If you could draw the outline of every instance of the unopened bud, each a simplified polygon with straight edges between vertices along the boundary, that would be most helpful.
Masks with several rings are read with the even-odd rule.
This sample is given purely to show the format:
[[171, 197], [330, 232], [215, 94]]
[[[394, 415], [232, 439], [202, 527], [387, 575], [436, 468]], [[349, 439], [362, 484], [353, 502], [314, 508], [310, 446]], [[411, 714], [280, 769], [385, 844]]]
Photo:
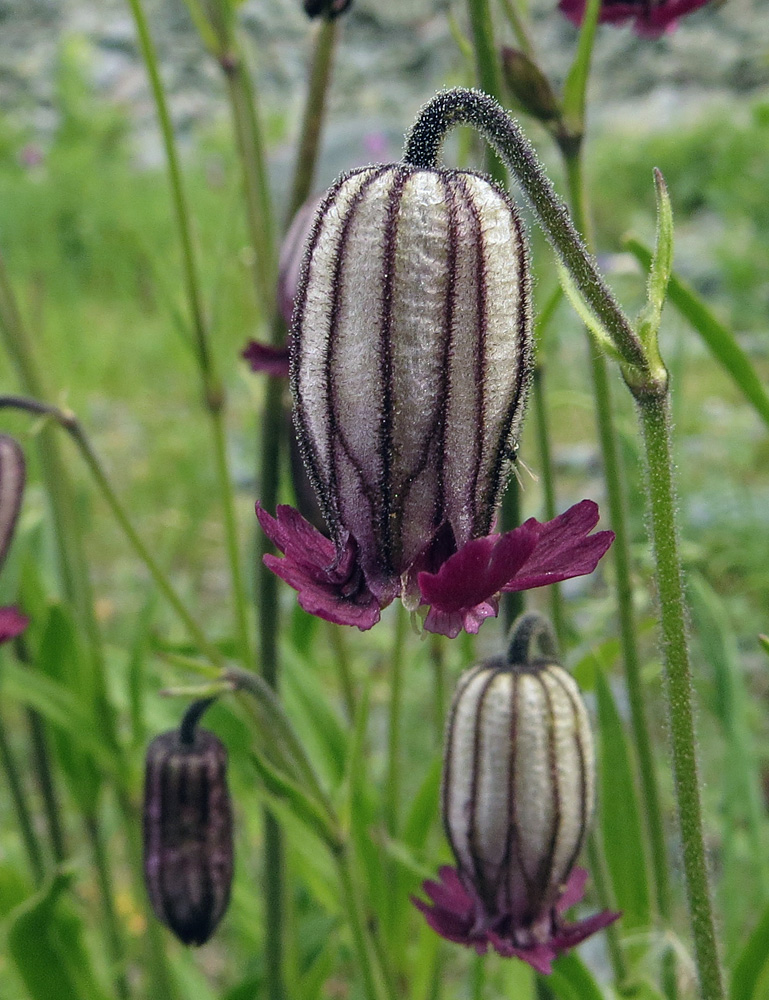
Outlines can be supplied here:
[[459, 683], [448, 722], [443, 783], [443, 819], [462, 882], [478, 898], [490, 922], [505, 916], [512, 944], [524, 947], [552, 933], [552, 912], [564, 890], [584, 840], [594, 802], [594, 753], [589, 721], [576, 683], [551, 655], [533, 655], [532, 631], [550, 628], [538, 615], [527, 615], [518, 621], [508, 657], [489, 660], [465, 673]]
[[525, 53], [504, 45], [502, 49], [502, 64], [505, 81], [512, 95], [517, 99], [524, 111], [541, 121], [548, 122], [558, 117], [560, 113], [558, 101], [549, 81], [536, 64]]
[[227, 751], [219, 739], [210, 732], [197, 728], [186, 734], [183, 729], [162, 733], [153, 740], [147, 751], [144, 808], [144, 874], [149, 897], [157, 917], [172, 930], [183, 943], [201, 945], [209, 939], [227, 909], [233, 872], [232, 812], [227, 782]]

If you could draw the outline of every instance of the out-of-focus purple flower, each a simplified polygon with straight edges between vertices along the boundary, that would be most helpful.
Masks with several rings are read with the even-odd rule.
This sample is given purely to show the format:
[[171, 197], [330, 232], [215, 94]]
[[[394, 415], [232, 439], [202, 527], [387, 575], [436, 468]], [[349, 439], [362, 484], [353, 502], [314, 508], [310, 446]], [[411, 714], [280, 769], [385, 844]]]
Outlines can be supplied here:
[[[681, 17], [705, 6], [711, 0], [602, 0], [599, 22], [618, 25], [631, 22], [637, 34], [647, 37], [657, 37], [675, 28], [677, 20]], [[583, 19], [587, 0], [560, 0], [559, 8], [564, 15], [575, 24], [579, 26]]]
[[619, 917], [607, 911], [574, 923], [566, 923], [563, 913], [582, 899], [587, 873], [575, 865], [590, 823], [594, 798], [594, 752], [588, 717], [577, 685], [555, 660], [555, 640], [549, 623], [535, 612], [520, 617], [513, 628], [508, 655], [475, 666], [460, 678], [449, 714], [445, 748], [442, 793], [443, 825], [458, 866], [440, 868], [438, 881], [427, 880], [423, 887], [430, 902], [413, 899], [431, 927], [445, 938], [474, 948], [481, 954], [491, 947], [503, 956], [520, 958], [542, 973], [550, 973], [553, 959]]
[[[22, 450], [15, 440], [6, 435], [0, 435], [0, 568], [2, 568], [13, 534], [20, 509], [25, 480], [25, 463]], [[14, 607], [0, 607], [0, 643], [14, 638], [26, 628], [29, 620]]]
[[287, 347], [276, 347], [251, 340], [241, 352], [241, 357], [248, 362], [252, 370], [256, 373], [265, 373], [272, 376], [281, 377], [288, 377], [289, 371], [289, 352]]
[[504, 536], [490, 535], [500, 497], [510, 473], [532, 369], [529, 264], [524, 231], [510, 197], [484, 177], [471, 173], [398, 164], [362, 168], [345, 175], [328, 191], [317, 212], [298, 273], [290, 351], [296, 435], [333, 542], [333, 555], [313, 544], [306, 555], [307, 529], [281, 509], [276, 520], [261, 517], [263, 527], [286, 557], [268, 564], [300, 592], [300, 602], [328, 620], [368, 628], [378, 619], [378, 611], [399, 595], [410, 610], [430, 604], [425, 627], [454, 637], [462, 628], [475, 633], [484, 618], [497, 614], [500, 591], [526, 589], [592, 571], [614, 536], [605, 532], [586, 537], [598, 521], [597, 507], [588, 501], [546, 526], [533, 520]]

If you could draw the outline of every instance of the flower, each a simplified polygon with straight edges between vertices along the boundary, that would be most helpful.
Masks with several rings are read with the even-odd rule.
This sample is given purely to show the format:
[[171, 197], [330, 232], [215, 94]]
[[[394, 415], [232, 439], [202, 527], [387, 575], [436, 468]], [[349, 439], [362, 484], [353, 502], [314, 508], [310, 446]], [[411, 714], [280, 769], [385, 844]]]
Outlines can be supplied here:
[[532, 930], [527, 941], [515, 927], [510, 913], [490, 917], [480, 900], [465, 887], [457, 869], [447, 865], [439, 869], [439, 881], [425, 880], [423, 888], [433, 905], [414, 898], [413, 903], [422, 911], [430, 927], [447, 940], [472, 947], [480, 954], [485, 954], [490, 945], [502, 957], [516, 957], [529, 963], [536, 971], [546, 974], [552, 973], [552, 960], [618, 919], [619, 913], [604, 911], [574, 923], [564, 923], [562, 914], [581, 901], [588, 875], [584, 868], [574, 868], [558, 900], [537, 929], [539, 941]]
[[215, 735], [198, 727], [188, 734], [183, 723], [181, 729], [162, 733], [153, 740], [147, 749], [144, 800], [144, 873], [147, 890], [155, 915], [185, 944], [201, 945], [209, 939], [227, 909], [233, 873], [232, 811], [227, 782], [227, 750]]
[[490, 660], [467, 671], [458, 683], [449, 716], [445, 747], [442, 794], [443, 825], [458, 866], [440, 868], [438, 882], [427, 880], [423, 887], [430, 902], [414, 899], [430, 926], [442, 936], [485, 953], [490, 945], [502, 956], [522, 958], [539, 972], [550, 973], [553, 959], [620, 916], [608, 910], [572, 924], [564, 921], [564, 912], [581, 900], [588, 873], [574, 866], [591, 819], [594, 797], [594, 754], [589, 722], [577, 685], [555, 660], [555, 642], [549, 623], [535, 612], [521, 616], [513, 627], [508, 655]]
[[320, 203], [305, 249], [296, 295], [290, 351], [295, 423], [299, 445], [332, 540], [323, 540], [284, 506], [272, 515], [258, 507], [260, 524], [285, 557], [265, 556], [265, 563], [299, 592], [301, 606], [327, 620], [368, 629], [397, 595], [410, 610], [429, 604], [425, 628], [450, 635], [477, 630], [484, 618], [497, 614], [499, 592], [538, 586], [591, 571], [613, 540], [609, 532], [586, 536], [599, 520], [596, 506], [587, 501], [546, 525], [532, 520], [506, 535], [490, 534], [498, 503], [511, 470], [532, 370], [529, 263], [524, 231], [511, 198], [486, 178], [470, 172], [416, 167], [404, 163], [361, 168], [341, 177]]
[[[711, 0], [602, 0], [598, 21], [617, 25], [632, 21], [637, 34], [648, 37], [657, 37], [670, 30], [674, 29], [679, 18], [706, 5]], [[586, 0], [560, 0], [559, 8], [564, 15], [576, 25], [580, 25], [585, 12]]]
[[[11, 542], [20, 509], [25, 480], [25, 463], [22, 450], [15, 440], [9, 436], [0, 434], [0, 569], [3, 564]], [[0, 607], [0, 644], [13, 639], [27, 628], [29, 619], [12, 606]]]
[[[531, 518], [518, 528], [501, 535], [494, 534], [468, 541], [461, 549], [452, 551], [446, 534], [436, 539], [428, 556], [420, 562], [433, 565], [433, 571], [416, 569], [416, 592], [411, 588], [404, 598], [411, 606], [430, 605], [424, 624], [426, 630], [455, 638], [463, 628], [474, 635], [485, 618], [497, 616], [499, 593], [531, 589], [592, 572], [614, 539], [612, 531], [590, 532], [600, 517], [596, 503], [585, 499], [551, 521], [542, 523]], [[356, 539], [347, 531], [336, 544], [325, 537], [290, 506], [279, 505], [275, 519], [257, 503], [257, 516], [263, 530], [285, 557], [264, 555], [265, 564], [298, 592], [300, 605], [308, 612], [329, 621], [369, 629], [380, 620], [380, 611], [398, 595], [397, 585], [373, 591], [361, 566]]]

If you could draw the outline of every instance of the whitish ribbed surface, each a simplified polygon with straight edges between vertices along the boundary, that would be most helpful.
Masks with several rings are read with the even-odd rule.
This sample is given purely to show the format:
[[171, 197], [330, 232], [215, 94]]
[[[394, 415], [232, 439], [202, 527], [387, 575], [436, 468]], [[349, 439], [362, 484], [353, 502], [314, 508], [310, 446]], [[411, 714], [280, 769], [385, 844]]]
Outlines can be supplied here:
[[0, 565], [9, 545], [15, 523], [20, 507], [25, 476], [25, 464], [22, 450], [15, 440], [5, 435], [0, 435]]
[[486, 180], [470, 173], [391, 166], [360, 170], [337, 183], [321, 208], [308, 247], [297, 295], [292, 373], [299, 438], [326, 515], [334, 530], [349, 529], [357, 539], [368, 578], [394, 579], [407, 569], [444, 522], [451, 524], [458, 544], [489, 530], [494, 507], [508, 470], [507, 447], [516, 434], [524, 408], [531, 363], [528, 273], [522, 231], [511, 202]]
[[588, 719], [575, 682], [562, 668], [554, 665], [522, 671], [494, 661], [475, 669], [461, 681], [452, 708], [447, 732], [443, 796], [444, 825], [461, 870], [470, 878], [491, 911], [513, 912], [518, 920], [533, 920], [555, 902], [581, 847], [593, 805], [593, 749]]

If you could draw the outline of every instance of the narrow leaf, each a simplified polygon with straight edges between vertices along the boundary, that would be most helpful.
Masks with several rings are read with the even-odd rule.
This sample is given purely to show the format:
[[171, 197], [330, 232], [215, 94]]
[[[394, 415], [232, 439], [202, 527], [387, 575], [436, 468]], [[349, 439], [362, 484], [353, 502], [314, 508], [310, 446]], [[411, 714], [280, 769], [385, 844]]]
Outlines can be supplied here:
[[764, 1000], [755, 992], [763, 974], [769, 969], [769, 906], [767, 906], [741, 952], [734, 966], [730, 990], [730, 1000]]
[[559, 1000], [605, 1000], [604, 995], [589, 969], [573, 951], [561, 956], [554, 962], [552, 974], [547, 978], [547, 983]]
[[[673, 273], [669, 281], [668, 296], [672, 304], [700, 335], [702, 339], [720, 365], [729, 373], [744, 396], [751, 403], [765, 423], [769, 426], [769, 396], [748, 355], [738, 342], [731, 331], [719, 321], [711, 310], [692, 288]], [[633, 238], [625, 240], [625, 245], [645, 269], [649, 267], [652, 256], [648, 248]]]
[[602, 671], [596, 670], [596, 689], [599, 724], [599, 747], [602, 833], [606, 858], [618, 907], [623, 911], [623, 926], [626, 930], [649, 927], [650, 921], [649, 882], [646, 867], [646, 855], [636, 789], [627, 740], [611, 690]]
[[35, 1000], [108, 1000], [107, 994], [99, 983], [92, 969], [91, 960], [84, 943], [82, 922], [65, 894], [73, 878], [72, 872], [57, 874], [49, 885], [19, 906], [11, 916], [8, 934], [8, 949], [29, 994]]
[[567, 298], [580, 319], [599, 345], [612, 357], [619, 362], [623, 360], [613, 343], [610, 335], [583, 297], [566, 268], [557, 257], [556, 262], [561, 286]]

